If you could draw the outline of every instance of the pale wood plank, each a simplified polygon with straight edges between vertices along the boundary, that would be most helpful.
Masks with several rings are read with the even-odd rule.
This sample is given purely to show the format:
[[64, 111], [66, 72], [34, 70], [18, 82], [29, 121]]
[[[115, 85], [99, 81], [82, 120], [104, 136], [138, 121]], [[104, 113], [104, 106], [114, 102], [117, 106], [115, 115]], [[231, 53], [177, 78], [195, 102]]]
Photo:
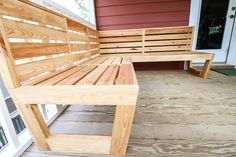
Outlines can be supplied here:
[[96, 84], [99, 85], [113, 85], [118, 72], [119, 66], [117, 65], [110, 65], [104, 73], [97, 82]]
[[59, 152], [79, 153], [85, 153], [104, 154], [109, 154], [110, 147], [111, 143], [111, 137], [109, 136], [96, 136], [76, 135], [62, 135], [56, 134], [58, 135], [53, 135], [48, 138], [47, 140], [49, 144], [52, 151]]
[[109, 53], [135, 53], [142, 52], [142, 47], [135, 47], [131, 48], [119, 48], [105, 49], [100, 49], [100, 53], [102, 54]]
[[159, 40], [174, 39], [191, 39], [192, 35], [190, 34], [172, 34], [174, 35], [170, 34], [172, 35], [157, 35], [145, 36], [145, 40]]
[[177, 46], [168, 46], [154, 47], [145, 47], [145, 51], [148, 52], [157, 51], [155, 52], [162, 51], [188, 51], [190, 48], [190, 46], [183, 45], [179, 45]]
[[60, 40], [66, 42], [67, 42], [66, 32], [64, 31], [54, 29], [41, 26], [37, 25], [29, 24], [12, 20], [2, 19], [3, 25], [5, 27], [6, 33], [6, 37], [9, 38], [29, 38], [33, 39], [50, 40]]
[[112, 63], [113, 64], [121, 64], [122, 60], [122, 57], [115, 57], [115, 58]]
[[48, 79], [50, 79], [50, 78], [62, 73], [74, 67], [75, 66], [68, 66], [70, 67], [66, 67], [62, 69], [58, 70], [54, 72], [52, 72], [48, 74], [44, 75], [40, 77], [38, 77], [35, 79], [25, 82], [24, 82], [21, 84], [25, 86], [28, 85], [30, 86], [35, 85]]
[[53, 77], [51, 77], [51, 78], [44, 81], [38, 84], [39, 85], [52, 85], [56, 84], [67, 77], [68, 77], [81, 69], [85, 67], [85, 65], [80, 65], [82, 66], [77, 66], [62, 73]]
[[129, 42], [142, 41], [142, 36], [138, 36], [132, 37], [133, 36], [129, 37], [115, 37], [103, 38], [99, 38], [99, 42], [102, 43], [109, 42], [107, 43], [116, 42]]
[[128, 47], [141, 47], [142, 46], [142, 42], [130, 42], [124, 43], [126, 42], [122, 43], [110, 43], [100, 44], [100, 48], [113, 48]]
[[75, 84], [78, 85], [92, 85], [96, 83], [100, 77], [105, 71], [108, 67], [108, 65], [101, 65], [99, 66], [89, 74], [86, 76], [81, 80], [77, 83]]
[[15, 102], [19, 104], [33, 104], [32, 102], [39, 104], [78, 104], [95, 105], [93, 104], [100, 105], [110, 105], [112, 104], [117, 105], [121, 104], [126, 105], [132, 105], [136, 104], [137, 97], [138, 93], [138, 85], [105, 85], [107, 86], [101, 85], [81, 85], [77, 86], [65, 85], [41, 86], [24, 86], [14, 89], [8, 89]]
[[120, 65], [119, 73], [115, 82], [117, 84], [133, 84], [135, 83], [134, 78], [135, 75], [134, 74], [132, 70], [132, 68], [133, 68], [131, 64], [124, 64]]
[[12, 1], [6, 0], [1, 0], [0, 13], [1, 15], [5, 15], [9, 16], [16, 17], [28, 20], [50, 25], [59, 27], [65, 29], [66, 27], [66, 19], [64, 18], [51, 13], [35, 7], [21, 2], [16, 0], [10, 0]]
[[10, 43], [10, 45], [13, 57], [14, 57], [14, 59], [30, 58], [32, 57], [45, 56], [63, 53], [69, 53], [69, 49], [68, 44], [52, 43]]
[[89, 73], [97, 67], [97, 65], [90, 65], [82, 69], [77, 72], [76, 72], [70, 76], [68, 77], [67, 77], [61, 81], [56, 84], [59, 85], [72, 85], [79, 81]]
[[179, 33], [177, 34], [182, 33], [192, 33], [192, 27], [188, 27], [189, 26], [185, 27], [168, 27], [152, 28], [146, 29], [146, 34], [170, 34]]
[[114, 122], [112, 135], [111, 148], [110, 153], [113, 155], [125, 155], [126, 153], [128, 143], [131, 131], [135, 110], [136, 106], [135, 105], [133, 106], [119, 105], [121, 106], [116, 106], [116, 109]]
[[116, 57], [108, 57], [108, 59], [104, 62], [101, 64], [110, 65], [112, 63], [115, 58]]

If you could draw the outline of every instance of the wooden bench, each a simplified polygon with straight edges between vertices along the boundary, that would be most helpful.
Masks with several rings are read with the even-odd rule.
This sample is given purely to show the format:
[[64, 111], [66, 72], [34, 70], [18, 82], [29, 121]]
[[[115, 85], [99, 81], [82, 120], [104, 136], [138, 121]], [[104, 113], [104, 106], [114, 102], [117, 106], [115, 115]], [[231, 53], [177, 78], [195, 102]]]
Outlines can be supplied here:
[[[192, 27], [143, 29], [137, 30], [113, 31], [99, 32], [64, 16], [36, 5], [32, 6], [24, 2], [13, 0], [1, 0], [0, 11], [1, 16], [0, 23], [1, 36], [0, 59], [0, 69], [4, 82], [8, 89], [25, 124], [38, 148], [42, 150], [61, 152], [91, 153], [104, 154], [111, 154], [124, 155], [126, 151], [131, 130], [139, 88], [132, 63], [137, 62], [168, 61], [189, 61], [189, 71], [206, 78], [213, 56], [212, 54], [198, 53], [191, 52]], [[113, 128], [112, 135], [108, 136], [90, 135], [64, 135], [52, 134], [47, 127], [39, 110], [37, 104], [108, 105], [116, 105], [116, 110]], [[196, 59], [204, 59], [206, 62], [202, 72], [191, 67], [191, 61]]]
[[[193, 31], [194, 27], [184, 26], [182, 27], [171, 27], [155, 28], [139, 29], [103, 31], [99, 31], [100, 41], [100, 51], [101, 55], [114, 56], [124, 56], [131, 57], [132, 62], [155, 62], [178, 61], [187, 61], [187, 68], [189, 72], [197, 75], [203, 78], [207, 78], [214, 55], [210, 53], [194, 52], [192, 50], [192, 42], [194, 34]], [[202, 71], [192, 67], [192, 60], [204, 60], [205, 62]]]

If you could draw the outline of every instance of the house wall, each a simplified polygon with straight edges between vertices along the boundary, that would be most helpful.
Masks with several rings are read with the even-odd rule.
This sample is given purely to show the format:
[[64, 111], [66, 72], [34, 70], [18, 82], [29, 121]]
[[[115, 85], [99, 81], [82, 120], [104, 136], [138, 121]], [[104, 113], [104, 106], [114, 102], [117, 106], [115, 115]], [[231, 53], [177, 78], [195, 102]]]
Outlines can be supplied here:
[[145, 28], [154, 27], [177, 26], [183, 26], [188, 25], [189, 21], [190, 3], [191, 0], [95, 0], [96, 19], [97, 29], [100, 30], [107, 30], [124, 29]]
[[[181, 26], [185, 26], [189, 24], [190, 4], [191, 0], [95, 0], [96, 24], [99, 31], [105, 30], [134, 29], [141, 28], [160, 27]], [[145, 63], [137, 63], [134, 65], [137, 70], [147, 70], [151, 68], [152, 70], [156, 69], [160, 70], [161, 69], [183, 69], [184, 62], [167, 62], [165, 63], [153, 63], [149, 64]]]

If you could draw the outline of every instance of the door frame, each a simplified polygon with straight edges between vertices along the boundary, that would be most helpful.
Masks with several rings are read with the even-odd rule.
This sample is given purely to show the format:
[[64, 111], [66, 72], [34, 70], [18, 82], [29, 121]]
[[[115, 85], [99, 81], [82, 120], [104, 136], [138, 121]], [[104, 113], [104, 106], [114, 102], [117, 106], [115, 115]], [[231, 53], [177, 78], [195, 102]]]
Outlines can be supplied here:
[[[199, 26], [200, 20], [201, 8], [202, 0], [191, 0], [190, 10], [189, 21], [189, 26], [194, 26], [194, 30], [195, 34], [193, 40], [193, 44], [192, 49], [193, 51], [204, 52], [213, 52], [218, 50], [196, 50], [197, 39]], [[234, 44], [230, 44], [229, 50], [228, 53], [226, 57], [226, 61], [224, 62], [219, 62], [222, 64], [228, 64], [235, 65], [236, 68], [236, 45]], [[236, 40], [236, 19], [234, 22], [232, 35], [231, 39], [231, 43]], [[220, 63], [218, 62], [213, 62], [216, 63]], [[199, 61], [196, 62], [199, 63]]]

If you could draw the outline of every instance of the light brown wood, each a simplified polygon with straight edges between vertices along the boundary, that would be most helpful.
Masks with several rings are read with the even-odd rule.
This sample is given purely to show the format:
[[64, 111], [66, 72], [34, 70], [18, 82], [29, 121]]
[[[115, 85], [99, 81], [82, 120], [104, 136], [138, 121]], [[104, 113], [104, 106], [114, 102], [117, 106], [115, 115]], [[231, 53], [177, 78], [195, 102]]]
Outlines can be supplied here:
[[65, 18], [63, 18], [51, 13], [35, 7], [21, 2], [16, 0], [1, 0], [0, 13], [1, 15], [5, 15], [9, 16], [16, 17], [23, 19], [39, 22], [40, 23], [47, 24], [55, 26], [66, 29], [66, 22]]
[[203, 69], [201, 75], [202, 78], [206, 79], [208, 76], [209, 71], [211, 67], [212, 61], [213, 60], [206, 60], [205, 65], [204, 63]]
[[3, 79], [4, 83], [7, 88], [15, 88], [19, 86], [20, 86], [20, 82], [17, 76], [16, 71], [14, 65], [14, 64], [7, 53], [6, 49], [3, 46], [1, 42], [0, 49], [0, 73]]
[[116, 106], [116, 109], [114, 122], [112, 135], [111, 148], [110, 153], [113, 155], [125, 155], [126, 153], [128, 143], [132, 125], [136, 106], [135, 105], [131, 106], [119, 105], [120, 106]]
[[59, 152], [78, 153], [85, 153], [104, 154], [109, 154], [110, 152], [109, 153], [111, 142], [111, 137], [109, 136], [98, 136], [74, 135], [60, 135], [56, 134], [49, 137], [47, 140], [49, 144], [52, 151]]
[[13, 59], [18, 59], [35, 57], [42, 56], [47, 56], [49, 55], [69, 53], [69, 48], [67, 44], [53, 43], [10, 43], [10, 45], [13, 57], [15, 58]]
[[67, 77], [58, 83], [56, 84], [59, 85], [72, 85], [78, 82], [79, 81], [98, 66], [94, 65], [91, 65], [86, 67], [85, 67], [71, 75], [72, 76]]
[[96, 84], [99, 85], [113, 85], [116, 77], [117, 75], [117, 74], [119, 67], [118, 65], [110, 65], [104, 73], [99, 79]]
[[25, 23], [11, 20], [3, 19], [2, 20], [2, 21], [6, 31], [6, 37], [9, 38], [29, 38], [33, 39], [50, 40], [60, 40], [66, 42], [67, 42], [67, 39], [65, 31], [56, 30], [56, 29], [49, 28], [42, 26]]
[[50, 150], [50, 148], [46, 139], [50, 136], [47, 126], [44, 121], [39, 110], [37, 105], [28, 105], [17, 103], [16, 102], [16, 106], [19, 113], [24, 122], [24, 123], [28, 129], [28, 130], [32, 136], [33, 139], [39, 150]]
[[17, 104], [33, 104], [33, 102], [37, 104], [78, 104], [94, 105], [92, 104], [101, 105], [120, 105], [118, 104], [127, 105], [135, 105], [137, 100], [138, 90], [138, 85], [130, 85], [124, 84], [122, 85], [82, 85], [76, 86], [66, 85], [60, 86], [62, 85], [46, 86], [25, 86], [19, 87], [15, 89], [10, 89], [9, 91], [12, 97]]

